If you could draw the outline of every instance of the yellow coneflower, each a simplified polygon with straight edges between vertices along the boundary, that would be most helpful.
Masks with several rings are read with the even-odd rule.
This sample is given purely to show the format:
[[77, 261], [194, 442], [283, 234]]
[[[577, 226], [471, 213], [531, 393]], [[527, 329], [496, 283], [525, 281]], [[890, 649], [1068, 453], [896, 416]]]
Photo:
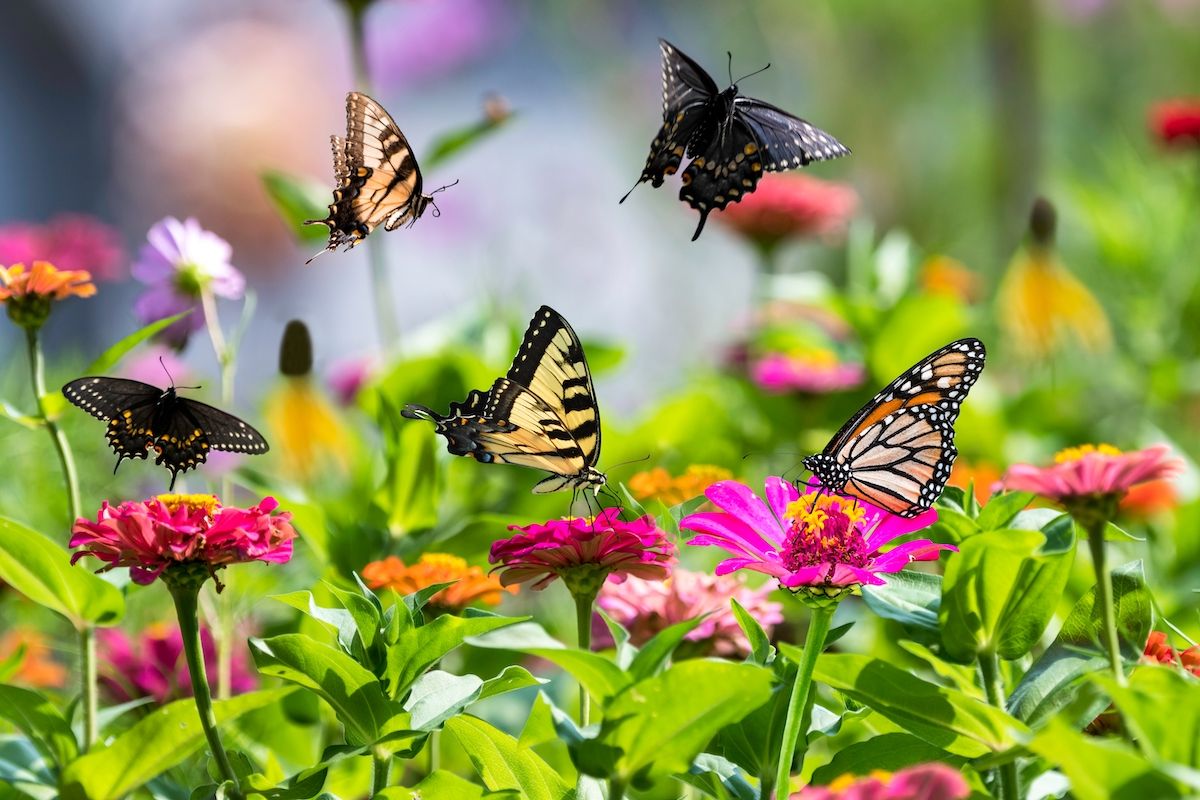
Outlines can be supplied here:
[[1108, 319], [1101, 305], [1087, 287], [1067, 270], [1058, 259], [1054, 247], [1055, 210], [1046, 199], [1039, 198], [1035, 203], [1031, 218], [1031, 241], [1013, 261], [999, 288], [999, 318], [1008, 335], [1023, 351], [1038, 359], [1050, 357], [1072, 341], [1084, 349], [1094, 352], [1103, 351], [1111, 344], [1111, 331]]

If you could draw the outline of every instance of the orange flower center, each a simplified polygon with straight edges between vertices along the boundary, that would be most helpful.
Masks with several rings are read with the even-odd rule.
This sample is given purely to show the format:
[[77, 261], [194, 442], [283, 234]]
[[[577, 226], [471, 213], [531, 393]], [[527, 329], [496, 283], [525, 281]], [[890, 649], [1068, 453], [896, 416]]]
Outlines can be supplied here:
[[183, 508], [189, 511], [202, 510], [207, 514], [212, 514], [215, 510], [219, 503], [215, 495], [207, 494], [162, 494], [155, 497], [160, 503], [173, 513]]

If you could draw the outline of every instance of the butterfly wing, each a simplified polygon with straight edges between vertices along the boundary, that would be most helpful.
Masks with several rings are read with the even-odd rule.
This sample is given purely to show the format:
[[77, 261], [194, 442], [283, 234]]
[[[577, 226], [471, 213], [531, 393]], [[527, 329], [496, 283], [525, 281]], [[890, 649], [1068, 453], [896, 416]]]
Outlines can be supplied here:
[[903, 373], [850, 418], [819, 455], [804, 460], [824, 486], [855, 496], [901, 516], [913, 517], [929, 509], [944, 489], [957, 453], [954, 443], [954, 427], [963, 401], [983, 370], [986, 353], [984, 345], [976, 338], [956, 340], [931, 354]]
[[88, 376], [67, 383], [61, 390], [68, 401], [95, 417], [107, 422], [106, 439], [118, 457], [117, 467], [126, 458], [146, 458], [154, 439], [154, 417], [157, 403], [164, 391], [150, 384], [128, 379]]
[[722, 210], [730, 203], [740, 201], [743, 196], [753, 192], [764, 171], [763, 155], [750, 128], [735, 116], [726, 130], [715, 135], [706, 149], [684, 169], [679, 198], [700, 213], [700, 218], [692, 239], [696, 240], [702, 232], [708, 215], [713, 209]]
[[[659, 39], [662, 61], [663, 97], [663, 124], [652, 142], [646, 163], [635, 187], [648, 180], [657, 188], [663, 184], [665, 177], [676, 172], [698, 129], [705, 119], [707, 106], [720, 91], [711, 77], [694, 61], [665, 40]], [[632, 190], [621, 199], [623, 203]]]
[[426, 205], [422, 190], [422, 176], [407, 139], [383, 107], [365, 94], [352, 92], [347, 95], [347, 133], [345, 138], [332, 136], [335, 178], [339, 184], [334, 193], [334, 201], [329, 207], [329, 216], [323, 220], [310, 220], [307, 224], [325, 224], [331, 231], [326, 250], [334, 250], [340, 246], [352, 249], [378, 226], [392, 230], [407, 221], [413, 221], [420, 216]]
[[746, 97], [739, 97], [734, 100], [734, 116], [748, 127], [762, 152], [763, 166], [766, 171], [780, 171], [802, 167], [814, 161], [830, 160], [850, 154], [850, 150], [829, 134], [806, 121], [763, 101]]

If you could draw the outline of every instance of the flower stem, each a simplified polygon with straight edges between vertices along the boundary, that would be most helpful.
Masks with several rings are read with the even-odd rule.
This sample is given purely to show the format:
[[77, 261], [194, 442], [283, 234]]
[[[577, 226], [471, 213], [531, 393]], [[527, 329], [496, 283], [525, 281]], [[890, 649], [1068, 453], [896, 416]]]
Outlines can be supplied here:
[[388, 784], [391, 765], [391, 756], [387, 754], [375, 753], [373, 757], [373, 775], [371, 796], [375, 797], [386, 788]]
[[203, 659], [199, 625], [198, 608], [199, 583], [185, 579], [173, 580], [165, 578], [174, 601], [195, 702], [202, 727], [219, 770], [226, 780], [233, 784], [232, 796], [240, 799], [242, 795], [238, 779], [220, 739], [213, 709], [211, 693]]
[[[824, 608], [814, 608], [812, 614], [801, 661], [792, 687], [778, 762], [778, 771], [775, 784], [776, 798], [786, 798], [789, 793], [792, 762], [802, 733], [801, 728], [805, 710], [811, 693], [813, 673], [817, 659], [823, 649], [836, 606]], [[802, 770], [806, 747], [800, 750], [798, 767]]]
[[84, 750], [89, 749], [97, 737], [97, 668], [95, 630], [93, 625], [86, 624], [78, 630], [79, 638], [81, 675], [81, 701], [83, 717], [83, 728]]
[[[1005, 710], [1005, 697], [998, 656], [994, 653], [980, 653], [979, 663], [986, 695], [989, 703], [1000, 710]], [[997, 768], [997, 783], [1001, 800], [1017, 800], [1020, 796], [1020, 784], [1016, 761], [1011, 761]]]
[[772, 298], [775, 280], [779, 273], [778, 247], [775, 243], [768, 245], [760, 245], [756, 247], [758, 255], [758, 262], [755, 277], [753, 304], [756, 308], [765, 304]]
[[609, 790], [607, 796], [607, 800], [623, 800], [626, 790], [626, 782], [621, 778], [617, 776], [613, 776], [609, 781]]
[[1085, 525], [1096, 578], [1095, 604], [1101, 608], [1103, 624], [1103, 639], [1115, 680], [1119, 686], [1126, 686], [1126, 680], [1122, 664], [1113, 597], [1113, 587], [1111, 574], [1107, 568], [1105, 538], [1106, 519], [1088, 520]]
[[[596, 593], [574, 595], [576, 607], [577, 637], [579, 650], [590, 651], [591, 645], [591, 623]], [[585, 686], [581, 682], [580, 687], [580, 701], [579, 722], [581, 727], [588, 726], [590, 716], [590, 699]]]

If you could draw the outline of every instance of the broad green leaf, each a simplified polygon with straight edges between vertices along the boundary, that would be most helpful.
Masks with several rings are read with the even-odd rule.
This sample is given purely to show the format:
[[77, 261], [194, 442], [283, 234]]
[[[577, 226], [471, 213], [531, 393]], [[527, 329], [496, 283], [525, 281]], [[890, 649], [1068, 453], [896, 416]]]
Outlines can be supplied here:
[[816, 769], [812, 776], [812, 784], [824, 785], [845, 774], [864, 776], [875, 770], [895, 771], [913, 765], [938, 761], [959, 767], [967, 760], [960, 756], [954, 756], [922, 739], [907, 733], [886, 733], [847, 745], [836, 752], [830, 762]]
[[629, 781], [636, 779], [638, 783], [687, 771], [695, 758], [721, 729], [742, 719], [770, 699], [773, 674], [770, 669], [748, 664], [737, 664], [715, 660], [695, 659], [676, 664], [660, 674], [632, 684], [604, 706], [604, 721], [597, 738], [580, 744], [579, 769], [600, 778], [614, 773]]
[[[0, 735], [0, 798], [7, 800], [59, 800], [60, 796], [55, 776], [31, 742], [23, 737], [12, 735]], [[8, 794], [4, 793], [10, 786], [12, 791]]]
[[[858, 655], [825, 653], [817, 660], [815, 679], [841, 692], [856, 702], [869, 707], [909, 732], [950, 753], [971, 758], [1012, 748], [1029, 731], [1023, 724], [1001, 710], [955, 690], [932, 684], [902, 669], [880, 660]], [[790, 658], [798, 660], [801, 656], [801, 649], [781, 643], [780, 648]]]
[[124, 614], [124, 598], [117, 588], [82, 567], [71, 566], [69, 552], [46, 537], [16, 521], [0, 516], [0, 578], [29, 599], [66, 617], [78, 628], [91, 624], [109, 626], [117, 624]]
[[1012, 520], [1033, 500], [1033, 494], [1025, 492], [1004, 492], [992, 496], [987, 503], [981, 510], [975, 521], [982, 531], [992, 531], [1012, 528]]
[[328, 230], [325, 226], [304, 224], [309, 220], [321, 220], [328, 216], [328, 206], [332, 200], [332, 190], [325, 184], [312, 179], [299, 177], [276, 171], [267, 171], [261, 175], [265, 190], [289, 228], [302, 241], [320, 242], [328, 237]]
[[[1109, 668], [1105, 650], [1101, 643], [1102, 620], [1096, 607], [1094, 586], [1073, 608], [1052, 645], [1036, 660], [1010, 695], [1007, 706], [1013, 716], [1038, 729], [1046, 719], [1075, 702], [1080, 690], [1080, 679], [1086, 674]], [[1127, 664], [1134, 664], [1140, 659], [1152, 622], [1152, 599], [1146, 585], [1140, 560], [1113, 570], [1113, 591], [1122, 656]], [[1086, 724], [1095, 714], [1088, 715], [1097, 704], [1103, 709], [1104, 700], [1083, 703], [1079, 723]]]
[[780, 741], [785, 723], [792, 679], [797, 671], [792, 663], [786, 674], [790, 676], [787, 680], [776, 680], [769, 701], [754, 710], [739, 722], [723, 728], [714, 740], [722, 753], [749, 773], [760, 776], [775, 776]]
[[397, 536], [407, 535], [417, 530], [433, 527], [438, 522], [439, 514], [440, 478], [443, 472], [437, 465], [437, 441], [418, 425], [408, 424], [401, 418], [399, 409], [395, 408], [387, 398], [380, 394], [381, 413], [385, 438], [388, 473], [375, 498], [387, 515], [390, 530]]
[[404, 695], [418, 678], [448, 653], [460, 646], [470, 637], [478, 637], [493, 631], [520, 623], [528, 618], [504, 617], [468, 609], [465, 616], [442, 615], [426, 625], [403, 630], [395, 643], [388, 646], [385, 677], [391, 696], [398, 699]]
[[905, 570], [888, 576], [887, 583], [879, 586], [863, 586], [862, 591], [863, 599], [871, 610], [882, 617], [895, 620], [911, 630], [936, 634], [940, 631], [938, 617], [942, 593], [942, 576], [911, 570]]
[[[442, 163], [461, 151], [477, 143], [496, 131], [512, 118], [511, 112], [506, 111], [499, 115], [485, 115], [483, 119], [452, 130], [437, 137], [430, 146], [428, 155], [423, 157], [426, 163], [426, 171]], [[587, 353], [592, 354], [590, 348]]]
[[1071, 783], [1071, 796], [1077, 800], [1170, 800], [1184, 797], [1181, 787], [1149, 763], [1138, 753], [1124, 743], [1117, 740], [1083, 735], [1061, 719], [1051, 718], [1044, 729], [1027, 744], [1030, 749], [1066, 774]]
[[568, 647], [552, 637], [539, 624], [526, 622], [483, 636], [472, 637], [466, 642], [474, 646], [490, 649], [510, 650], [544, 658], [558, 665], [569, 673], [585, 687], [592, 696], [602, 703], [629, 684], [629, 677], [614, 663], [602, 655]]
[[967, 327], [965, 308], [958, 300], [944, 296], [921, 294], [910, 294], [901, 298], [882, 321], [867, 353], [872, 375], [884, 380], [889, 380], [944, 344], [961, 336]]
[[[378, 631], [379, 621], [370, 619], [373, 608], [362, 613], [357, 614], [347, 608], [330, 608], [319, 605], [313, 594], [307, 591], [299, 591], [276, 596], [272, 598], [299, 610], [336, 631], [339, 647], [357, 661], [364, 664], [368, 663], [367, 650], [362, 632], [365, 627], [372, 643]], [[328, 590], [336, 596], [332, 586], [326, 585]], [[365, 598], [359, 598], [366, 604]], [[358, 612], [364, 612], [360, 606]]]
[[623, 670], [627, 670], [638, 652], [638, 648], [630, 642], [630, 633], [625, 627], [611, 617], [603, 609], [596, 609], [596, 613], [602, 619], [614, 642], [614, 653], [615, 663]]
[[84, 372], [85, 375], [101, 375], [108, 372], [119, 363], [134, 348], [176, 322], [194, 312], [192, 308], [182, 312], [150, 323], [131, 334], [127, 335], [111, 346], [89, 365]]
[[477, 700], [481, 693], [483, 681], [475, 675], [458, 676], [441, 670], [432, 670], [422, 675], [414, 682], [404, 707], [411, 715], [411, 726], [417, 730], [432, 730], [441, 726], [443, 722], [458, 713]]
[[[353, 621], [362, 653], [367, 654], [371, 653], [376, 644], [382, 621], [380, 609], [368, 598], [359, 593], [342, 590], [330, 584], [329, 589], [350, 615]], [[355, 652], [352, 646], [347, 648], [345, 643], [341, 645], [350, 652]], [[339, 642], [342, 634], [339, 630]]]
[[760, 623], [734, 598], [730, 598], [730, 604], [734, 615], [739, 625], [745, 634], [752, 650], [746, 660], [750, 663], [765, 666], [771, 663], [775, 650]]
[[1038, 551], [1046, 541], [1045, 535], [1037, 531], [993, 530], [972, 537], [961, 544], [959, 553], [947, 562], [939, 615], [944, 650], [947, 656], [962, 663], [973, 662], [982, 653], [993, 653], [1010, 660], [1022, 657], [1037, 643], [1050, 620], [1065, 587], [1074, 559], [1074, 549], [1048, 555], [1039, 555]]
[[627, 670], [634, 681], [645, 679], [657, 673], [688, 634], [702, 623], [709, 614], [704, 614], [667, 627], [657, 633], [641, 647]]
[[345, 654], [302, 634], [285, 634], [265, 639], [250, 639], [251, 651], [259, 672], [296, 683], [314, 691], [332, 707], [338, 719], [346, 728], [347, 738], [352, 744], [363, 745], [370, 744], [381, 738], [387, 731], [389, 721], [401, 711], [398, 705], [388, 699], [381, 684], [375, 676]]
[[78, 745], [70, 725], [58, 710], [44, 697], [36, 691], [0, 683], [0, 717], [6, 720], [27, 736], [38, 750], [60, 768], [72, 761], [78, 754]]
[[[485, 796], [485, 791], [482, 787], [455, 774], [444, 770], [437, 770], [425, 776], [419, 783], [409, 788], [401, 787], [390, 787], [377, 793], [373, 797], [377, 800], [413, 800], [418, 797], [422, 800], [482, 800]], [[489, 797], [498, 797], [489, 793]]]
[[550, 682], [546, 679], [536, 677], [523, 667], [516, 665], [510, 665], [503, 670], [501, 674], [484, 682], [478, 699], [482, 700], [490, 697], [526, 688], [543, 685]]
[[702, 753], [696, 758], [688, 772], [675, 776], [680, 780], [702, 791], [712, 797], [733, 800], [758, 800], [759, 792], [750, 782], [739, 766], [719, 756], [709, 753]]
[[532, 750], [520, 747], [514, 738], [483, 721], [470, 715], [461, 715], [446, 721], [445, 730], [456, 739], [487, 788], [492, 791], [516, 791], [526, 800], [566, 800], [574, 795], [573, 789], [539, 756]]
[[[62, 774], [62, 800], [118, 800], [156, 776], [182, 762], [205, 746], [206, 742], [194, 701], [186, 699], [170, 703], [155, 710], [105, 747], [95, 748], [69, 765]], [[217, 725], [227, 723], [246, 713], [280, 701], [293, 689], [286, 688], [254, 692], [213, 703]]]
[[554, 708], [552, 701], [540, 690], [531, 707], [519, 737], [518, 742], [521, 748], [528, 748], [554, 741], [558, 739], [553, 712]]
[[1116, 706], [1130, 731], [1135, 735], [1140, 749], [1153, 755], [1154, 760], [1169, 762], [1193, 768], [1200, 767], [1200, 694], [1195, 677], [1172, 668], [1156, 665], [1144, 665], [1135, 669], [1127, 687], [1118, 686], [1110, 674], [1095, 675], [1092, 679], [1100, 685]]

